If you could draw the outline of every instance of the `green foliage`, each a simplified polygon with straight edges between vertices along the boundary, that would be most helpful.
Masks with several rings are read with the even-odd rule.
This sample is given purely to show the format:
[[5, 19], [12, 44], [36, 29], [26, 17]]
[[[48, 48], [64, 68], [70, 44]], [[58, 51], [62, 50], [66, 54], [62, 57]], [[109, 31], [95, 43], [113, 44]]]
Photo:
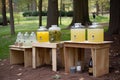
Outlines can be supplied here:
[[[39, 12], [37, 11], [31, 12], [33, 11], [26, 11], [28, 12], [23, 12], [23, 16], [25, 17], [34, 16], [39, 16]], [[42, 11], [42, 16], [47, 16], [47, 12], [46, 11]]]
[[[96, 22], [101, 23], [105, 22], [103, 23], [108, 22], [109, 22], [109, 15], [105, 15], [107, 16], [96, 16], [95, 21]], [[93, 23], [94, 21], [94, 20], [92, 16], [90, 16], [90, 19]]]
[[[0, 25], [4, 24], [3, 23], [3, 19], [1, 15], [0, 17]], [[7, 21], [9, 24], [10, 20], [7, 16]]]

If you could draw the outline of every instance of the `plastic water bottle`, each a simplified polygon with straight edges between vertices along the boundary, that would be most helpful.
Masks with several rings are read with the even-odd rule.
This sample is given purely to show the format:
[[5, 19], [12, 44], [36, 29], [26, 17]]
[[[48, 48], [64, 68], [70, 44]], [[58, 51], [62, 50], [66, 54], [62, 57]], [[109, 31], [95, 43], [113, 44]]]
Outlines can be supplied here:
[[82, 69], [80, 61], [77, 62], [76, 70], [78, 73], [82, 72]]
[[32, 31], [29, 37], [30, 41], [30, 45], [33, 45], [31, 44], [37, 41], [36, 38], [36, 34], [33, 32]]
[[24, 36], [24, 40], [23, 45], [25, 46], [29, 46], [29, 36], [28, 32], [25, 32]]
[[23, 40], [23, 34], [20, 32], [18, 32], [15, 44], [17, 46], [22, 46]]

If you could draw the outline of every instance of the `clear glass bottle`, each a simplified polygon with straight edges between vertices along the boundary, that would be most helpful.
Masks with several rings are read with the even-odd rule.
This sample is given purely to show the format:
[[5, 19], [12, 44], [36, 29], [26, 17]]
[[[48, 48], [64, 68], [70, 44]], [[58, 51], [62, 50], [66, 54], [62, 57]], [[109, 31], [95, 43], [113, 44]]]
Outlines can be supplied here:
[[76, 72], [80, 73], [81, 71], [82, 73], [82, 66], [80, 61], [78, 61], [77, 64], [76, 68]]
[[93, 75], [93, 65], [92, 58], [90, 58], [89, 65], [89, 72], [88, 70], [89, 75]]

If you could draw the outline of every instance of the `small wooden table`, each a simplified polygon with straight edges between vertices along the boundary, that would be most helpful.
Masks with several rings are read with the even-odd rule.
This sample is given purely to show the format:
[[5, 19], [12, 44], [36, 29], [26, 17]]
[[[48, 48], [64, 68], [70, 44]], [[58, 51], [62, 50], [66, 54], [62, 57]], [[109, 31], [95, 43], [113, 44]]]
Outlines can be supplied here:
[[20, 46], [10, 45], [9, 48], [10, 46], [9, 50], [10, 48], [10, 64], [20, 64], [24, 63], [24, 67], [27, 67], [32, 66], [32, 47], [30, 46], [22, 46], [18, 47]]
[[63, 52], [63, 43], [53, 43], [46, 42], [42, 43], [33, 43], [32, 47], [33, 46], [32, 50], [33, 48], [32, 52], [33, 50], [32, 54], [33, 56], [32, 55], [33, 59], [32, 63], [33, 61], [32, 67], [35, 68], [38, 66], [45, 64], [49, 64], [51, 60], [50, 57], [50, 50], [52, 54], [51, 53], [52, 59], [52, 69], [53, 71], [57, 71], [57, 49], [59, 49], [60, 54], [62, 57], [60, 58], [63, 58], [62, 60], [63, 60], [62, 62], [64, 66], [64, 63], [64, 58], [63, 55], [64, 55]]
[[[111, 45], [112, 41], [105, 41], [100, 43], [90, 42], [84, 41], [86, 42], [79, 42], [65, 41], [64, 44], [64, 50], [65, 66], [65, 72], [68, 73], [70, 72], [70, 68], [71, 66], [75, 66], [76, 61], [78, 61], [78, 55], [80, 55], [81, 60], [83, 63], [84, 66], [84, 49], [86, 48], [90, 48], [91, 50], [91, 54], [93, 62], [93, 76], [96, 77], [101, 76], [105, 74], [109, 73], [109, 53], [110, 43]], [[76, 55], [76, 53], [78, 53], [79, 51], [79, 54]]]

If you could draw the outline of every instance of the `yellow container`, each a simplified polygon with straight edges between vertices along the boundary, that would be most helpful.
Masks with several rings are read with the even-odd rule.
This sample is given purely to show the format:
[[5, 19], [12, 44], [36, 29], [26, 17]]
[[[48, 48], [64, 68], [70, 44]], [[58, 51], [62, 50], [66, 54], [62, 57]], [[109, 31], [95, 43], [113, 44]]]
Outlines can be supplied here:
[[71, 29], [71, 41], [81, 42], [85, 41], [85, 29]]
[[37, 35], [37, 41], [40, 42], [49, 42], [49, 33], [45, 27], [41, 26], [39, 30], [38, 28]]
[[84, 28], [85, 27], [80, 24], [82, 23], [75, 23], [72, 29], [71, 30], [71, 41], [81, 42], [85, 41], [86, 37], [85, 38], [86, 33], [86, 29]]
[[49, 32], [45, 31], [41, 31], [43, 32], [37, 32], [37, 41], [40, 42], [49, 42]]
[[[95, 23], [92, 27], [87, 30], [87, 38], [89, 42], [103, 42], [104, 40], [104, 29], [103, 29], [99, 27], [98, 28], [96, 24]], [[94, 26], [96, 27], [93, 27]]]

